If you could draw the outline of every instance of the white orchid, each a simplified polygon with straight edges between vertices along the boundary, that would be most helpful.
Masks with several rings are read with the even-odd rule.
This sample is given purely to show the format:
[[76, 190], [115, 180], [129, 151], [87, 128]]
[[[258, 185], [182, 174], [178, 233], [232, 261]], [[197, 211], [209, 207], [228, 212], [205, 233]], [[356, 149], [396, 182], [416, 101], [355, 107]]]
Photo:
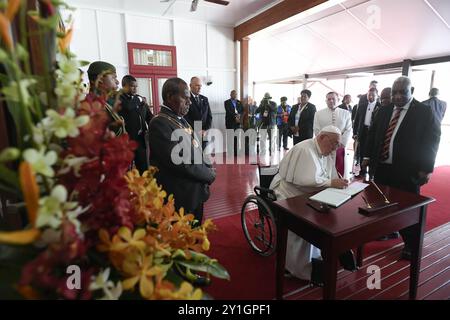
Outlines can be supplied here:
[[80, 173], [79, 172], [81, 168], [81, 166], [89, 160], [89, 158], [85, 157], [76, 157], [73, 155], [69, 155], [63, 160], [62, 167], [58, 173], [61, 174], [65, 174], [69, 172], [69, 171], [73, 169], [74, 174], [76, 177], [80, 177]]
[[89, 117], [85, 115], [77, 117], [74, 110], [68, 107], [63, 114], [60, 114], [54, 110], [47, 110], [46, 115], [48, 116], [42, 120], [43, 127], [54, 133], [56, 137], [61, 138], [71, 137], [75, 137], [80, 133], [78, 128], [83, 126], [89, 122]]
[[66, 106], [64, 107], [72, 106], [79, 91], [79, 84], [81, 80], [81, 77], [79, 69], [80, 63], [74, 59], [69, 59], [64, 55], [58, 55], [58, 63], [59, 69], [55, 71], [57, 82], [55, 90], [55, 94], [57, 95], [60, 106]]
[[104, 296], [99, 300], [118, 300], [122, 293], [122, 285], [120, 281], [115, 285], [109, 278], [110, 272], [110, 268], [108, 268], [101, 272], [95, 277], [93, 275], [89, 288], [90, 291], [103, 290]]
[[36, 224], [37, 227], [40, 228], [44, 226], [49, 226], [54, 229], [58, 228], [61, 224], [65, 212], [72, 210], [78, 206], [76, 202], [67, 202], [68, 195], [67, 191], [65, 187], [61, 185], [56, 185], [52, 190], [50, 196], [43, 197], [39, 201], [39, 209]]
[[28, 149], [23, 152], [23, 157], [25, 161], [29, 162], [32, 166], [35, 172], [48, 177], [54, 177], [54, 171], [52, 167], [57, 161], [57, 153], [51, 150], [45, 153], [45, 149], [41, 148], [38, 152], [36, 149]]

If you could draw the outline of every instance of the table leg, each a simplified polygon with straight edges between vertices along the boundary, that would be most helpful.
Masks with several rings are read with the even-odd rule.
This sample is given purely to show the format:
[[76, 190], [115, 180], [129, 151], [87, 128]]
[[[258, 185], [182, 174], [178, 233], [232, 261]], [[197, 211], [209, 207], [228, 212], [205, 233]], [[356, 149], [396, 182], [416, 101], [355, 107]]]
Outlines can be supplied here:
[[411, 249], [412, 253], [410, 267], [410, 282], [409, 299], [416, 299], [420, 269], [423, 242], [423, 238], [425, 223], [427, 205], [420, 207], [419, 223], [413, 226], [413, 235], [411, 241]]
[[362, 245], [357, 248], [357, 258], [356, 256], [357, 262], [356, 260], [358, 268], [361, 268], [363, 263], [363, 251], [364, 245]]
[[276, 300], [283, 300], [283, 290], [285, 267], [286, 250], [287, 242], [287, 234], [288, 230], [280, 217], [279, 217], [277, 221], [277, 252], [276, 275]]
[[333, 252], [334, 250], [326, 249], [322, 251], [322, 255], [324, 259], [324, 275], [323, 300], [334, 300], [336, 296], [337, 267], [338, 259], [337, 255]]

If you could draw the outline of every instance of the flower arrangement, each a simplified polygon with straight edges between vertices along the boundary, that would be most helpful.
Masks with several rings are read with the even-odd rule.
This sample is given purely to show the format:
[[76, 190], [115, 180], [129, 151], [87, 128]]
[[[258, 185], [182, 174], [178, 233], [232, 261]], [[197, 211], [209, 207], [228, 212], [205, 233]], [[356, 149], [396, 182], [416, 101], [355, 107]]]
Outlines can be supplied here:
[[[59, 8], [66, 5], [56, 0], [40, 0], [37, 12], [25, 8], [26, 0], [0, 1], [0, 88], [16, 129], [17, 145], [0, 151], [0, 191], [19, 200], [26, 212], [27, 226], [21, 231], [0, 231], [0, 298], [62, 299], [202, 299], [202, 289], [195, 287], [198, 272], [229, 280], [228, 272], [214, 259], [209, 258], [205, 253], [210, 246], [207, 234], [216, 228], [210, 219], [193, 228], [194, 215], [175, 209], [173, 196], [166, 193], [153, 177], [157, 169], [152, 167], [141, 175], [137, 170], [128, 170], [136, 144], [125, 134], [117, 137], [108, 129], [109, 119], [101, 96], [81, 101], [80, 90], [81, 80], [79, 68], [84, 62], [77, 61], [68, 48], [72, 32], [71, 27], [66, 31], [58, 27], [60, 21]], [[25, 31], [27, 18], [36, 25], [41, 53], [45, 53], [45, 71], [40, 73], [34, 71], [30, 63], [29, 35]]]

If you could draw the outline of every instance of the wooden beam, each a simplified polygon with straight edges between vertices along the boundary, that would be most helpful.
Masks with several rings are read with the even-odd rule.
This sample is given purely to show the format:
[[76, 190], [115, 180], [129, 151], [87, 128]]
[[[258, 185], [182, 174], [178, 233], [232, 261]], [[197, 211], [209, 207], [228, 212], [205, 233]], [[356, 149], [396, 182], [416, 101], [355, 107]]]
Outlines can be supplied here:
[[403, 60], [402, 69], [402, 76], [410, 77], [411, 76], [412, 68], [412, 60], [408, 59], [404, 59], [406, 60]]
[[244, 38], [240, 40], [240, 95], [241, 101], [244, 105], [247, 104], [248, 94], [248, 73], [249, 63], [248, 65], [249, 57], [249, 38]]
[[238, 41], [256, 32], [266, 28], [302, 12], [325, 2], [327, 0], [285, 0], [234, 28], [234, 40]]

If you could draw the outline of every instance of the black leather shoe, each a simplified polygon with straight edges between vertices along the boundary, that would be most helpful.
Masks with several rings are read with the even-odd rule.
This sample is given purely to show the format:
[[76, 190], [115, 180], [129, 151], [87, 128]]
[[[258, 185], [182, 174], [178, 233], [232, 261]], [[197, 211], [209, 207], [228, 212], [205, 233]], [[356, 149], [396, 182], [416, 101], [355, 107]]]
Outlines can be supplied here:
[[401, 255], [401, 259], [408, 260], [409, 262], [412, 258], [412, 253], [410, 248], [406, 246], [402, 249]]
[[312, 258], [311, 263], [312, 263], [312, 267], [310, 284], [314, 286], [322, 287], [324, 286], [323, 279], [323, 261], [315, 258]]
[[339, 260], [342, 267], [346, 270], [351, 271], [355, 271], [357, 270], [356, 261], [353, 253], [352, 250], [350, 250], [345, 252], [339, 256]]

